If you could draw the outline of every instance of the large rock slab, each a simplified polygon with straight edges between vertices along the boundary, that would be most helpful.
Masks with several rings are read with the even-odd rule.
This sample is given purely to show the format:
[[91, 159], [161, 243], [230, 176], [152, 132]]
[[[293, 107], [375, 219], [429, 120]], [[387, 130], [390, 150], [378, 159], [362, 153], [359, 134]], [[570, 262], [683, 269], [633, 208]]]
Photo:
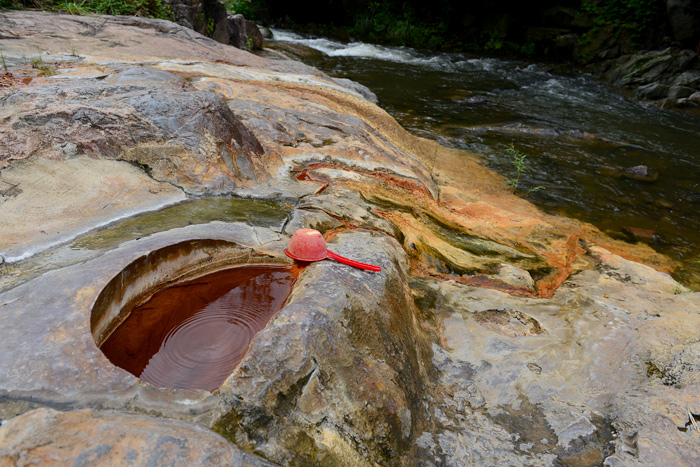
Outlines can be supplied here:
[[[15, 164], [2, 172], [3, 201], [0, 205], [0, 215], [4, 221], [0, 225], [0, 255], [8, 262], [17, 261], [58, 244], [103, 224], [147, 210], [156, 209], [185, 199], [185, 193], [169, 184], [159, 183], [148, 176], [141, 170], [123, 161], [96, 160], [83, 155], [67, 158], [64, 162], [40, 158], [31, 158]], [[37, 226], [37, 219], [41, 219], [41, 225]]]
[[240, 450], [216, 434], [195, 424], [174, 420], [165, 421], [142, 415], [108, 411], [98, 412], [87, 409], [75, 412], [63, 412], [42, 408], [27, 413], [4, 423], [0, 427], [0, 465], [121, 465], [125, 463], [132, 465], [232, 465], [250, 467], [263, 467], [274, 465], [258, 457]]
[[263, 152], [257, 140], [235, 117], [217, 94], [197, 91], [182, 78], [160, 70], [138, 67], [115, 72], [101, 79], [79, 78], [53, 81], [42, 86], [33, 86], [7, 96], [2, 102], [6, 115], [3, 124], [2, 165], [6, 167], [13, 161], [36, 155], [46, 158], [64, 159], [70, 155], [83, 154], [104, 159], [121, 159], [141, 164], [152, 177], [197, 194], [215, 191], [223, 192], [230, 191], [244, 180], [257, 180], [265, 172], [257, 161]]
[[[164, 21], [118, 17], [69, 17], [26, 12], [0, 13], [0, 44], [16, 85], [0, 93], [1, 226], [10, 225], [3, 237], [7, 257], [0, 282], [0, 434], [11, 448], [1, 454], [41, 460], [51, 455], [69, 462], [135, 452], [139, 460], [167, 460], [136, 439], [146, 429], [154, 443], [172, 434], [177, 461], [196, 463], [207, 457], [183, 439], [193, 436], [221, 461], [263, 462], [243, 455], [232, 445], [285, 465], [692, 465], [697, 463], [698, 367], [699, 299], [665, 273], [629, 260], [638, 258], [663, 271], [673, 265], [646, 245], [629, 245], [608, 238], [589, 225], [540, 213], [535, 206], [505, 190], [502, 179], [482, 167], [475, 157], [408, 134], [358, 88], [293, 62], [268, 60], [220, 44]], [[253, 340], [247, 358], [214, 393], [155, 387], [112, 365], [96, 346], [129, 308], [155, 290], [221, 268], [248, 263], [292, 264], [283, 253], [291, 234], [299, 227], [319, 227], [334, 252], [384, 268], [376, 274], [328, 261], [305, 264], [287, 304]], [[22, 63], [22, 54], [34, 55], [38, 46], [53, 71], [44, 76]], [[87, 439], [65, 428], [92, 425], [95, 438]], [[219, 198], [192, 200], [148, 214], [142, 212], [205, 194]], [[123, 441], [110, 436], [112, 417], [123, 425]], [[131, 215], [103, 229], [100, 224]]]
[[238, 444], [281, 464], [366, 465], [382, 464], [411, 465], [418, 449], [413, 442], [425, 419], [424, 414], [430, 390], [431, 351], [420, 327], [406, 280], [407, 261], [397, 242], [387, 236], [357, 230], [339, 234], [329, 247], [340, 254], [382, 266], [380, 274], [357, 270], [330, 261], [317, 263], [309, 267], [299, 279], [286, 305], [276, 317], [275, 324], [257, 335], [251, 346], [249, 355], [220, 390], [223, 415], [215, 427]]
[[[698, 433], [688, 429], [692, 417], [700, 410], [699, 375], [687, 364], [677, 380], [668, 374], [679, 368], [677, 362], [693, 353], [700, 324], [700, 306], [696, 294], [674, 294], [675, 280], [638, 263], [630, 262], [596, 247], [591, 252], [599, 266], [574, 276], [548, 300], [517, 298], [495, 291], [437, 282], [416, 284], [441, 317], [444, 335], [443, 348], [435, 347], [436, 363], [441, 373], [440, 380], [454, 391], [447, 406], [468, 402], [482, 417], [462, 408], [453, 415], [443, 409], [447, 430], [441, 436], [427, 435], [421, 440], [436, 456], [454, 452], [455, 444], [463, 446], [466, 439], [482, 438], [493, 447], [487, 451], [465, 447], [455, 462], [488, 465], [518, 456], [517, 464], [542, 465], [552, 461], [570, 465], [693, 465], [697, 460]], [[502, 439], [496, 442], [499, 428], [511, 434], [510, 448], [504, 448]], [[460, 416], [473, 420], [467, 425], [459, 424]], [[454, 380], [457, 369], [465, 379]]]
[[[323, 76], [323, 74], [298, 62], [286, 61], [271, 62], [242, 50], [224, 45], [193, 30], [168, 21], [148, 18], [121, 16], [74, 16], [43, 12], [2, 11], [0, 15], [0, 26], [3, 32], [2, 44], [8, 66], [21, 64], [23, 55], [8, 54], [7, 50], [19, 48], [28, 58], [36, 56], [38, 51], [69, 55], [73, 53], [111, 60], [119, 60], [135, 62], [156, 59], [174, 59], [220, 61], [236, 65], [289, 72], [293, 71]], [[5, 47], [6, 40], [16, 41], [22, 39], [10, 47]], [[181, 47], [173, 47], [177, 43]]]

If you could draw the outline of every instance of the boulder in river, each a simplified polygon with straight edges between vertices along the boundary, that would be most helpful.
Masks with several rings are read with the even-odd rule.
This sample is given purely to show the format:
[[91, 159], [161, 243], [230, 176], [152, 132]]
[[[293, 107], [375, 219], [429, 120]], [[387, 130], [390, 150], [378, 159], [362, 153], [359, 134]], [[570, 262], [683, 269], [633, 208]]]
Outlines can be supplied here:
[[652, 244], [659, 244], [663, 243], [662, 237], [654, 230], [641, 228], [637, 227], [623, 227], [622, 231], [633, 241], [639, 241]]
[[659, 175], [657, 170], [649, 167], [645, 165], [638, 165], [626, 169], [621, 173], [625, 177], [631, 179], [648, 182], [653, 182], [657, 180]]
[[636, 96], [639, 98], [651, 100], [657, 100], [665, 98], [669, 96], [670, 86], [658, 83], [651, 83], [641, 87], [637, 89]]

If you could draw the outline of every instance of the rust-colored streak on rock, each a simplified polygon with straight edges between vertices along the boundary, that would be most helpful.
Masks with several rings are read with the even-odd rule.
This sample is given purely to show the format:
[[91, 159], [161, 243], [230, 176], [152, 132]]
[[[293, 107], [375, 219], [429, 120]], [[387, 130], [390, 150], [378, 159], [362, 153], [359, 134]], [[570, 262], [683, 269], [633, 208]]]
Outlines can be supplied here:
[[545, 298], [551, 297], [564, 282], [574, 270], [572, 265], [577, 256], [585, 254], [585, 251], [578, 245], [579, 237], [574, 235], [570, 235], [564, 244], [559, 243], [564, 251], [552, 252], [543, 252], [543, 255], [547, 256], [551, 264], [555, 267], [557, 272], [537, 282], [537, 287], [539, 291], [540, 297]]
[[405, 190], [414, 194], [419, 193], [423, 196], [431, 197], [429, 190], [423, 184], [416, 181], [407, 179], [407, 178], [394, 175], [381, 171], [371, 171], [368, 175], [384, 181], [394, 187]]
[[[418, 221], [418, 217], [428, 216], [447, 226], [455, 232], [471, 235], [522, 251], [528, 251], [556, 271], [535, 282], [540, 297], [550, 297], [579, 265], [575, 264], [576, 259], [586, 253], [578, 244], [578, 240], [601, 244], [626, 258], [645, 262], [665, 272], [672, 270], [668, 260], [644, 245], [631, 245], [610, 239], [594, 227], [577, 221], [547, 215], [539, 211], [530, 203], [503, 190], [492, 187], [486, 192], [473, 192], [467, 181], [460, 189], [462, 196], [473, 197], [474, 202], [459, 202], [454, 205], [448, 205], [419, 191], [413, 191], [398, 184], [378, 183], [369, 185], [353, 182], [345, 182], [362, 192], [367, 199], [394, 205], [398, 210], [383, 209], [374, 213], [394, 222], [407, 237], [418, 237], [430, 247], [436, 237], [424, 224]], [[489, 284], [480, 281], [484, 286], [501, 290], [518, 295], [530, 295], [532, 293], [499, 285], [491, 280]], [[404, 241], [404, 247], [415, 265], [425, 261], [420, 252], [412, 251]], [[465, 283], [466, 279], [457, 279], [454, 273], [444, 276]], [[428, 266], [431, 275], [436, 276], [443, 274]]]
[[300, 181], [316, 181], [308, 172], [308, 170], [303, 170], [298, 172], [295, 176], [296, 179]]
[[331, 182], [327, 177], [324, 177], [316, 173], [310, 168], [298, 167], [293, 168], [290, 173], [294, 174], [294, 178], [300, 181], [307, 181], [319, 183], [323, 184], [327, 184]]
[[[484, 201], [468, 203], [456, 209], [419, 191], [413, 191], [399, 184], [378, 183], [368, 187], [355, 182], [354, 187], [362, 192], [368, 199], [389, 201], [399, 207], [404, 206], [404, 212], [393, 210], [375, 210], [375, 214], [392, 221], [407, 237], [418, 238], [426, 245], [444, 251], [429, 227], [418, 221], [417, 217], [429, 215], [450, 227], [453, 231], [493, 241], [520, 251], [528, 251], [555, 271], [536, 281], [537, 293], [521, 288], [512, 286], [482, 275], [473, 276], [446, 274], [428, 266], [418, 266], [425, 262], [425, 247], [419, 251], [413, 250], [404, 243], [404, 247], [409, 255], [416, 272], [458, 281], [465, 284], [496, 289], [513, 295], [551, 297], [576, 268], [574, 264], [575, 260], [586, 252], [578, 245], [579, 239], [594, 242], [601, 239], [612, 245], [611, 249], [626, 252], [626, 257], [638, 260], [652, 258], [659, 260], [655, 264], [667, 264], [656, 254], [648, 248], [636, 246], [631, 247], [607, 238], [594, 227], [571, 220], [554, 218], [534, 210], [519, 210], [519, 204], [527, 203], [506, 193], [503, 197], [514, 198], [514, 210], [510, 211]], [[669, 270], [662, 266], [660, 270]]]
[[314, 173], [312, 169], [319, 169], [323, 168], [334, 169], [339, 169], [371, 177], [381, 181], [396, 189], [407, 191], [415, 195], [431, 197], [430, 192], [425, 185], [415, 180], [413, 180], [381, 170], [374, 170], [370, 171], [365, 168], [345, 166], [340, 164], [326, 163], [314, 163], [306, 164], [306, 169], [301, 170], [300, 174], [295, 176], [298, 180], [321, 181], [328, 183], [333, 181]]
[[427, 267], [419, 262], [412, 259], [411, 264], [411, 272], [422, 277], [430, 277], [447, 281], [453, 281], [467, 286], [491, 289], [506, 293], [515, 296], [533, 298], [541, 298], [538, 293], [523, 287], [518, 287], [496, 280], [484, 275], [468, 276], [464, 275], [460, 276], [445, 273], [441, 273]]
[[[513, 295], [550, 297], [573, 271], [573, 263], [578, 255], [585, 253], [578, 245], [579, 235], [567, 235], [552, 225], [542, 224], [536, 219], [521, 217], [514, 213], [508, 217], [491, 206], [481, 206], [467, 215], [460, 213], [429, 197], [419, 195], [410, 199], [416, 202], [412, 208], [403, 212], [396, 210], [374, 211], [379, 215], [395, 223], [406, 237], [404, 246], [417, 273], [454, 280], [469, 285], [496, 289]], [[457, 246], [447, 242], [419, 217], [428, 216], [449, 227], [452, 231], [478, 237], [518, 251], [526, 251], [535, 256], [534, 262], [540, 261], [542, 266], [547, 265], [555, 271], [536, 282], [538, 293], [494, 279], [479, 272], [495, 264], [492, 258], [461, 252]], [[436, 253], [450, 266], [471, 269], [472, 273], [445, 273], [425, 264], [425, 255], [435, 257]], [[399, 193], [402, 189], [395, 184], [390, 190], [383, 186], [374, 186], [366, 195], [376, 197], [383, 196], [398, 204], [402, 203]]]

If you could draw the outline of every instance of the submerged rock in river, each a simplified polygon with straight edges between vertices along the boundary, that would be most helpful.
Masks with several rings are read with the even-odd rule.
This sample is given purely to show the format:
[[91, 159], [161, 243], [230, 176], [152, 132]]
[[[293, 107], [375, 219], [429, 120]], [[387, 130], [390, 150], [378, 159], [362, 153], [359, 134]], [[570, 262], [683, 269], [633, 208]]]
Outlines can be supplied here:
[[[547, 215], [505, 190], [501, 178], [483, 168], [472, 155], [446, 149], [407, 133], [361, 89], [294, 62], [266, 60], [202, 37], [164, 21], [115, 17], [73, 17], [14, 11], [0, 14], [0, 45], [14, 76], [33, 75], [30, 82], [0, 90], [1, 225], [4, 257], [0, 297], [0, 460], [45, 459], [109, 461], [119, 456], [139, 461], [206, 462], [296, 465], [693, 465], [699, 463], [696, 432], [689, 418], [700, 413], [697, 331], [700, 327], [700, 301], [665, 273], [622, 257], [636, 258], [665, 271], [673, 265], [644, 244], [631, 245], [608, 238], [590, 225]], [[327, 260], [305, 265], [284, 308], [253, 339], [246, 358], [214, 392], [154, 387], [110, 363], [97, 346], [132, 308], [160, 289], [222, 269], [249, 264], [292, 264], [283, 253], [292, 232], [302, 227], [319, 228], [334, 252], [383, 267], [372, 274]], [[55, 73], [41, 77], [21, 62], [22, 54], [33, 54], [39, 46]], [[49, 61], [79, 42], [77, 61]], [[205, 195], [218, 198], [151, 212], [162, 206]]]
[[653, 182], [657, 180], [659, 175], [657, 170], [649, 167], [645, 165], [640, 165], [632, 167], [626, 169], [622, 172], [622, 176], [631, 179], [649, 182]]

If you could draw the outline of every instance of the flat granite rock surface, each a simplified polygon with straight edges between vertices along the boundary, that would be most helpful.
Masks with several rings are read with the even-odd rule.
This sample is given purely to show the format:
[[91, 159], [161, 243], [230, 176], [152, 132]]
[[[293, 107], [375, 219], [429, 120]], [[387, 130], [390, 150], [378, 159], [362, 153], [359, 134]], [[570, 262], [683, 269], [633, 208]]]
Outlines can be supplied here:
[[[359, 465], [700, 466], [700, 299], [669, 275], [675, 264], [646, 245], [612, 240], [589, 224], [545, 214], [505, 189], [502, 178], [484, 168], [476, 157], [409, 134], [372, 101], [372, 93], [356, 83], [335, 79], [292, 60], [272, 60], [224, 45], [167, 21], [131, 17], [77, 16], [17, 11], [0, 13], [0, 47], [8, 67], [0, 97], [0, 465]], [[156, 291], [211, 272], [249, 264], [294, 266], [298, 276], [284, 307], [252, 340], [247, 355], [217, 391], [158, 388], [113, 365], [97, 346], [129, 311]], [[318, 228], [332, 252], [382, 267], [381, 273], [360, 270], [329, 260], [297, 264], [284, 254], [291, 235], [299, 228]]]

